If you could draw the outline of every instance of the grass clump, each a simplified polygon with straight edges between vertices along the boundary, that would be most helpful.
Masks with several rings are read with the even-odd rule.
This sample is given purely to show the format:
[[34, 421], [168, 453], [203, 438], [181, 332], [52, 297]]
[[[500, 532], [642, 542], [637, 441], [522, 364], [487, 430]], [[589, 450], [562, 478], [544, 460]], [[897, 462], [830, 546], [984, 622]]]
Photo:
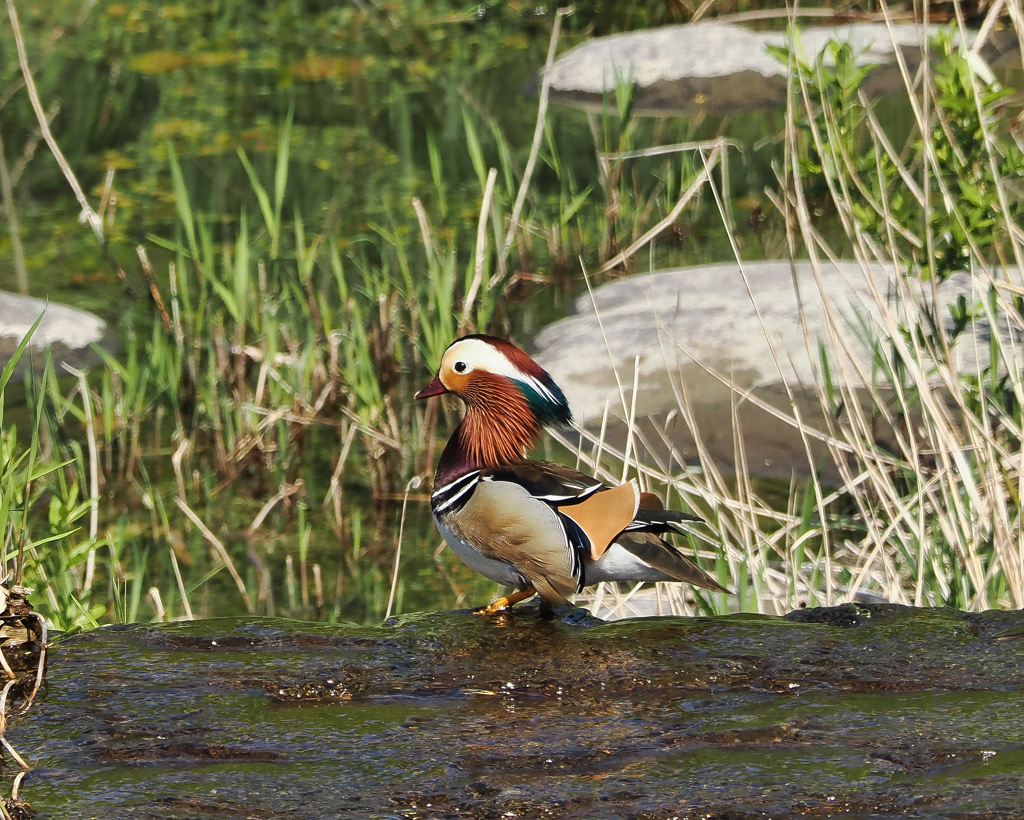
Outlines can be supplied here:
[[[452, 338], [470, 328], [526, 337], [542, 316], [512, 301], [533, 289], [562, 300], [581, 266], [612, 275], [631, 270], [640, 250], [677, 262], [681, 236], [717, 210], [716, 235], [741, 258], [725, 160], [733, 146], [723, 138], [701, 141], [692, 121], [671, 132], [635, 119], [630, 85], [619, 83], [603, 114], [590, 119], [596, 173], [584, 179], [543, 116], [533, 146], [513, 145], [482, 106], [461, 106], [458, 125], [469, 182], [462, 180], [434, 131], [426, 130], [423, 174], [408, 173], [405, 206], [386, 200], [358, 230], [337, 215], [337, 199], [306, 209], [293, 189], [308, 180], [308, 163], [296, 157], [292, 115], [285, 116], [273, 151], [237, 150], [230, 160], [247, 187], [227, 207], [207, 208], [194, 161], [164, 142], [174, 223], [138, 251], [154, 310], [151, 325], [134, 324], [121, 355], [106, 355], [101, 371], [68, 387], [51, 368], [28, 388], [34, 434], [28, 446], [5, 434], [14, 516], [8, 534], [61, 626], [224, 612], [212, 603], [230, 599], [239, 612], [375, 619], [409, 605], [422, 581], [405, 562], [446, 579], [443, 605], [460, 604], [474, 579], [436, 553], [428, 515], [419, 512], [421, 541], [394, 576], [402, 521], [395, 510], [384, 538], [368, 539], [369, 499], [406, 501], [432, 469], [437, 441], [454, 419], [452, 407], [410, 401]], [[775, 186], [767, 192], [785, 253], [813, 264], [852, 255], [874, 300], [856, 326], [831, 318], [825, 338], [808, 338], [808, 353], [819, 366], [820, 420], [780, 412], [809, 440], [824, 442], [843, 479], [839, 487], [822, 487], [807, 445], [811, 479], [793, 484], [781, 504], [745, 475], [743, 437], [736, 426], [739, 477], [724, 476], [703, 449], [683, 385], [678, 409], [698, 441], [699, 472], [682, 475], [644, 451], [640, 436], [619, 454], [585, 430], [580, 461], [617, 479], [631, 470], [710, 521], [689, 546], [737, 596], [698, 595], [673, 587], [662, 591], [662, 612], [773, 611], [872, 595], [903, 603], [1024, 607], [1019, 503], [1021, 298], [1019, 202], [1020, 150], [1005, 110], [1005, 93], [979, 74], [975, 59], [947, 32], [934, 43], [939, 61], [908, 94], [915, 125], [901, 147], [884, 131], [860, 88], [868, 72], [841, 43], [810, 59], [787, 53], [793, 79]], [[408, 170], [415, 166], [411, 122], [393, 94], [393, 122]], [[626, 592], [604, 587], [590, 602], [629, 611]], [[816, 294], [840, 314], [835, 294]]]

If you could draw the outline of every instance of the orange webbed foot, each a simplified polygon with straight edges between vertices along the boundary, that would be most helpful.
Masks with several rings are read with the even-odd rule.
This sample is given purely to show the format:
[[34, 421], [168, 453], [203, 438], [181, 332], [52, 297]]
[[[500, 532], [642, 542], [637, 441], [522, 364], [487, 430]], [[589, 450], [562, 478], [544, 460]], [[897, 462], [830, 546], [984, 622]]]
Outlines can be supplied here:
[[505, 610], [510, 608], [516, 604], [535, 595], [536, 591], [532, 585], [525, 589], [517, 591], [507, 596], [500, 597], [488, 606], [482, 607], [474, 610], [474, 614], [488, 616], [497, 614]]

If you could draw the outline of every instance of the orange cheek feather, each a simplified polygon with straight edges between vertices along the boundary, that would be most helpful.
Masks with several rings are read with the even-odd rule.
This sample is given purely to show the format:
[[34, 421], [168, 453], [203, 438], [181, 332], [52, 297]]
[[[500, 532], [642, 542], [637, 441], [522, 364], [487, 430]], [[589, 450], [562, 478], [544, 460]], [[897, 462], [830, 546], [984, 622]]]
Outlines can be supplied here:
[[450, 369], [443, 371], [444, 381], [449, 391], [454, 393], [460, 396], [464, 395], [469, 387], [470, 376], [463, 374], [459, 374]]

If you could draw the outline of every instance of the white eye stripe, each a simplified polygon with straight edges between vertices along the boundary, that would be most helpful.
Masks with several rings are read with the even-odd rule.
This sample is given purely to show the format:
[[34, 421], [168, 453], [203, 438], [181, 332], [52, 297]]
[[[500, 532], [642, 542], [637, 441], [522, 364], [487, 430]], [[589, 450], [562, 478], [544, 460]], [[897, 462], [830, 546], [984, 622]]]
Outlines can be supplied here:
[[[478, 368], [494, 374], [503, 376], [522, 382], [550, 401], [558, 401], [549, 389], [534, 377], [522, 372], [503, 354], [486, 342], [479, 339], [464, 339], [453, 344], [446, 352], [442, 360], [442, 370], [447, 369], [459, 374], [464, 375]], [[465, 364], [464, 369], [458, 369], [458, 364]]]

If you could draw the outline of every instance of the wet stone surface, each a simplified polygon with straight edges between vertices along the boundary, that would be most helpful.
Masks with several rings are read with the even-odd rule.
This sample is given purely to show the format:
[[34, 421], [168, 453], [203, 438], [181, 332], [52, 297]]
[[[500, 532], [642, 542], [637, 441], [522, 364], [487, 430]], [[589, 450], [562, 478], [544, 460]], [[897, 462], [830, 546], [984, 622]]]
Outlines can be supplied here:
[[746, 615], [695, 619], [660, 618], [602, 624], [577, 611], [547, 620], [528, 610], [489, 620], [459, 611], [404, 617], [377, 628], [328, 626], [266, 618], [108, 628], [64, 639], [54, 646], [42, 700], [8, 729], [9, 740], [35, 765], [21, 789], [43, 817], [78, 818], [371, 818], [753, 818], [828, 817], [1017, 818], [1024, 803], [1024, 614], [849, 605], [796, 612], [783, 619]]

